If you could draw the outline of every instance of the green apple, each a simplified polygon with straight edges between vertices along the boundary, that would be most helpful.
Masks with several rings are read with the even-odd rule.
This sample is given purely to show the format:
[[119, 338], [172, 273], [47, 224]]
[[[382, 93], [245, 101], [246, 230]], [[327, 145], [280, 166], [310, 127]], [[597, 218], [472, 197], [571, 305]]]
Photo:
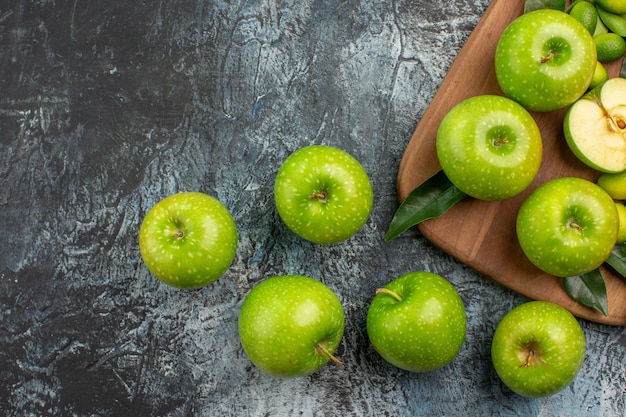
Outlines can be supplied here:
[[523, 202], [517, 215], [516, 230], [520, 246], [531, 262], [540, 269], [550, 274], [560, 277], [567, 277], [581, 275], [597, 268], [607, 259], [616, 242], [618, 227], [618, 218], [614, 202], [606, 192], [593, 182], [584, 179], [572, 177], [560, 177], [544, 183], [535, 189]]
[[452, 108], [441, 121], [436, 138], [436, 150], [439, 161], [445, 174], [455, 186], [468, 195], [483, 200], [503, 200], [514, 196], [525, 190], [534, 179], [540, 167], [542, 156], [542, 143], [540, 131], [531, 115], [519, 104], [505, 97], [493, 95], [479, 95], [464, 100]]
[[618, 234], [616, 242], [618, 244], [622, 244], [626, 243], [626, 206], [620, 202], [616, 202], [616, 207], [618, 215], [618, 221], [619, 225], [618, 230]]
[[618, 173], [606, 173], [599, 176], [597, 180], [597, 184], [607, 192], [613, 199], [618, 200], [626, 200], [626, 170]]
[[581, 326], [571, 313], [562, 307], [545, 301], [531, 301], [520, 305], [508, 312], [497, 325], [492, 341], [491, 353], [493, 365], [502, 382], [519, 395], [530, 397], [540, 397], [554, 394], [569, 385], [577, 375], [583, 363], [586, 349], [585, 337]]
[[373, 190], [367, 174], [360, 163], [348, 153], [335, 147], [319, 145], [314, 145], [300, 149], [289, 156], [280, 167], [275, 182], [275, 202], [280, 217], [293, 232], [303, 238], [316, 243], [328, 244], [343, 241], [354, 235], [368, 219], [373, 206]]
[[568, 146], [581, 161], [590, 167], [602, 172], [616, 173], [626, 170], [626, 78], [611, 78], [585, 95], [568, 109], [564, 121], [564, 133]]
[[200, 288], [220, 278], [230, 266], [235, 256], [238, 238], [236, 225], [229, 211], [220, 201], [209, 195], [197, 192], [182, 192], [170, 196], [160, 201], [146, 214], [139, 231], [139, 247], [142, 258], [150, 272], [160, 280], [172, 286], [180, 288]]
[[341, 340], [344, 330], [344, 313], [340, 301], [330, 288], [321, 282], [309, 277], [293, 275], [271, 277], [257, 284], [247, 295], [240, 310], [238, 325], [241, 342], [246, 353], [254, 365], [268, 374], [280, 378], [295, 377], [309, 375], [317, 371], [330, 360], [340, 365], [342, 363], [333, 355]]
[[540, 9], [522, 15], [514, 20], [503, 32], [497, 44], [495, 56], [495, 68], [497, 80], [503, 92], [508, 96], [530, 110], [543, 112], [557, 110], [572, 104], [585, 93], [592, 79], [597, 59], [595, 44], [590, 33], [578, 20], [564, 12], [552, 9]]
[[466, 316], [463, 302], [454, 287], [441, 276], [428, 272], [412, 272], [395, 279], [377, 291], [368, 311], [366, 326], [369, 338], [376, 351], [387, 361], [397, 367], [414, 372], [425, 372], [435, 370], [442, 367], [454, 359], [461, 349], [466, 333]]

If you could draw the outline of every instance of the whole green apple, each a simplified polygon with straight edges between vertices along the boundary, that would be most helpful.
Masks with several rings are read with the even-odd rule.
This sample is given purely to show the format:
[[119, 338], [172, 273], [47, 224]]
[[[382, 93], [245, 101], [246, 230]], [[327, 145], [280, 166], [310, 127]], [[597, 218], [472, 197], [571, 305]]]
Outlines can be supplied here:
[[317, 371], [330, 360], [340, 365], [342, 363], [333, 355], [341, 340], [344, 330], [344, 313], [340, 301], [330, 288], [315, 279], [303, 276], [286, 275], [269, 278], [256, 285], [245, 298], [240, 311], [238, 325], [241, 342], [246, 353], [254, 365], [268, 374], [280, 378], [296, 377], [308, 375]]
[[441, 121], [436, 138], [436, 150], [439, 161], [445, 174], [455, 186], [468, 195], [483, 200], [503, 200], [514, 196], [525, 190], [534, 179], [540, 167], [542, 156], [542, 144], [541, 135], [536, 123], [529, 113], [519, 104], [507, 98], [494, 95], [479, 95], [464, 100], [452, 108]]
[[493, 365], [502, 382], [519, 395], [530, 397], [540, 397], [550, 395], [561, 390], [571, 383], [578, 373], [584, 360], [586, 345], [584, 333], [577, 320], [565, 309], [555, 304], [543, 301], [531, 301], [520, 305], [508, 312], [498, 324], [492, 339], [491, 353]]
[[581, 275], [597, 268], [608, 258], [616, 242], [618, 230], [618, 218], [614, 202], [608, 194], [596, 184], [584, 179], [572, 177], [561, 177], [549, 181], [536, 188], [523, 202], [517, 215], [516, 230], [519, 243], [523, 251], [532, 263], [545, 272], [560, 277], [567, 277]]
[[235, 256], [237, 245], [237, 230], [236, 225], [229, 211], [220, 201], [206, 194], [197, 192], [182, 192], [170, 196], [160, 201], [148, 211], [141, 225], [139, 233], [139, 247], [142, 258], [151, 273], [165, 283], [178, 288], [200, 288], [220, 278], [230, 266]]
[[568, 109], [563, 122], [565, 138], [570, 149], [583, 163], [596, 170], [608, 173], [618, 173], [626, 170], [626, 79], [617, 77], [609, 79], [579, 99]]
[[377, 291], [368, 311], [366, 327], [369, 338], [374, 348], [386, 361], [399, 368], [414, 372], [423, 372], [432, 371], [442, 367], [451, 361], [460, 352], [466, 333], [466, 315], [462, 300], [453, 286], [441, 276], [428, 272], [412, 272], [395, 279]]
[[316, 243], [327, 244], [340, 242], [354, 235], [368, 219], [373, 206], [373, 190], [369, 179], [361, 164], [347, 152], [332, 146], [314, 145], [300, 149], [289, 156], [280, 167], [275, 182], [275, 202], [280, 217], [293, 232], [303, 238]]
[[530, 110], [543, 112], [557, 110], [572, 104], [585, 93], [593, 77], [597, 60], [596, 48], [591, 34], [578, 20], [564, 12], [552, 9], [539, 9], [522, 15], [514, 20], [503, 32], [497, 44], [495, 56], [495, 68], [497, 80], [503, 92], [508, 96]]

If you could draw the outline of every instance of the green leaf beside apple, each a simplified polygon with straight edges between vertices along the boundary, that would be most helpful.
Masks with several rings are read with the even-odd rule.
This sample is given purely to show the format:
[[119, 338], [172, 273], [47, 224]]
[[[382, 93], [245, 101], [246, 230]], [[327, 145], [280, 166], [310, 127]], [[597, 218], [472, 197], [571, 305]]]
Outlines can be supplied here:
[[606, 263], [618, 273], [625, 277], [626, 277], [626, 244], [620, 244], [616, 245], [611, 254], [607, 260]]
[[562, 285], [567, 294], [573, 299], [586, 306], [595, 309], [607, 317], [608, 314], [608, 299], [605, 281], [600, 269], [595, 269], [587, 273], [577, 276], [562, 278]]
[[469, 196], [453, 185], [443, 171], [439, 171], [412, 190], [399, 207], [393, 217], [384, 239], [387, 243], [392, 240], [410, 228], [426, 220], [438, 217], [444, 214], [453, 206], [461, 200]]

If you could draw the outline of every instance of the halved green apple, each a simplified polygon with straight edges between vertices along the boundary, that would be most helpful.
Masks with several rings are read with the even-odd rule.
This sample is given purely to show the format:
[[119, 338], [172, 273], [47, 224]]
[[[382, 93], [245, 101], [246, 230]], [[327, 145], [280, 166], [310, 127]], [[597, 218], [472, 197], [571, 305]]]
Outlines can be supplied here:
[[568, 145], [574, 154], [584, 163], [592, 168], [602, 172], [614, 173], [626, 170], [626, 78], [612, 78], [593, 89], [573, 104], [567, 112], [564, 121], [564, 134]]

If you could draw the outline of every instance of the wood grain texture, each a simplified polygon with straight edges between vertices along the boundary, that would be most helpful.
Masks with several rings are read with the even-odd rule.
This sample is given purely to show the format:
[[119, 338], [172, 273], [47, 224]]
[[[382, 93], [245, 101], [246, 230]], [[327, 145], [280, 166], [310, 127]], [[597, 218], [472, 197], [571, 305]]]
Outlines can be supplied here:
[[[499, 283], [533, 299], [548, 300], [561, 305], [579, 317], [610, 325], [626, 325], [626, 280], [602, 266], [607, 286], [610, 315], [605, 316], [572, 300], [562, 288], [560, 278], [547, 274], [532, 265], [520, 248], [515, 233], [515, 221], [519, 207], [528, 194], [539, 185], [550, 179], [566, 176], [575, 176], [595, 181], [599, 173], [585, 166], [569, 150], [564, 139], [562, 127], [565, 110], [554, 112], [532, 114], [542, 134], [544, 146], [544, 156], [540, 170], [535, 180], [525, 192], [509, 200], [498, 202], [489, 202], [466, 198], [442, 217], [424, 222], [418, 226], [424, 236], [450, 254]], [[496, 0], [490, 6], [462, 49], [417, 127], [403, 155], [398, 174], [398, 193], [401, 201], [418, 185], [440, 169], [435, 150], [436, 134], [440, 121], [451, 108], [464, 99], [481, 94], [503, 94], [498, 86], [493, 63], [496, 45], [500, 35], [507, 25], [523, 12], [523, 1], [518, 1], [513, 8], [510, 1]], [[607, 65], [611, 77], [618, 75], [621, 61]]]

